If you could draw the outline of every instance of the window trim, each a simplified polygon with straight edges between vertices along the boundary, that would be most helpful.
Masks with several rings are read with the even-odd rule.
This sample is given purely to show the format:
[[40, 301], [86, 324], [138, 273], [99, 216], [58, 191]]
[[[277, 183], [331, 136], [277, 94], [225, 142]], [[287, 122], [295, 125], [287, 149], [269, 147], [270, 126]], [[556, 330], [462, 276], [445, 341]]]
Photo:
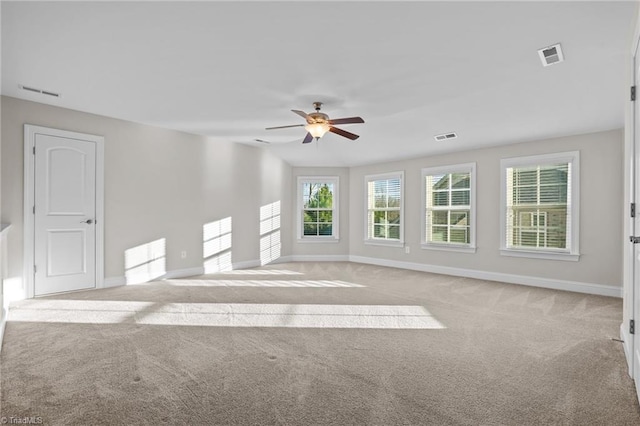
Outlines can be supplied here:
[[[297, 220], [297, 243], [339, 243], [339, 176], [297, 176], [297, 208], [296, 212]], [[303, 193], [303, 183], [333, 183], [334, 187], [333, 193], [332, 224], [332, 235], [320, 236], [304, 236], [303, 229], [302, 211], [304, 210]]]
[[[476, 243], [476, 166], [476, 162], [460, 164], [422, 168], [421, 181], [422, 194], [421, 203], [421, 248], [423, 249], [475, 253], [477, 248]], [[470, 173], [470, 204], [469, 221], [470, 227], [469, 231], [470, 235], [470, 244], [448, 243], [436, 243], [426, 241], [426, 216], [427, 212], [426, 201], [426, 193], [427, 189], [425, 180], [426, 176], [447, 173]]]
[[[405, 182], [404, 175], [404, 171], [398, 171], [394, 172], [390, 172], [377, 174], [365, 175], [364, 180], [364, 243], [368, 245], [376, 245], [392, 247], [403, 247], [405, 243], [404, 240], [404, 210], [405, 197], [404, 186]], [[400, 178], [400, 210], [399, 215], [400, 219], [399, 234], [399, 240], [393, 240], [369, 237], [368, 214], [369, 213], [368, 204], [369, 199], [368, 184], [373, 181], [390, 179], [393, 178]]]
[[[500, 192], [500, 233], [500, 253], [504, 256], [520, 257], [567, 261], [578, 261], [580, 256], [579, 247], [579, 234], [580, 226], [579, 222], [580, 198], [580, 151], [570, 151], [557, 153], [501, 159]], [[544, 248], [530, 249], [507, 247], [506, 243], [507, 237], [506, 221], [507, 209], [507, 191], [506, 172], [508, 168], [527, 166], [537, 166], [562, 162], [570, 163], [571, 173], [571, 191], [567, 196], [571, 203], [570, 234], [569, 247], [565, 249]]]

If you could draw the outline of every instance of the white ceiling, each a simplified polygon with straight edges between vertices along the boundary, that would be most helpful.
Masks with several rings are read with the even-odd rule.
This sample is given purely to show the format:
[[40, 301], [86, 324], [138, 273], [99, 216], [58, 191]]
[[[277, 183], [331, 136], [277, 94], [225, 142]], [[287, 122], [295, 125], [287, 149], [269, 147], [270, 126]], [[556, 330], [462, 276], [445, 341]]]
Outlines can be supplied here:
[[[637, 2], [610, 1], [596, 2], [266, 2], [2, 2], [2, 94], [107, 116], [210, 136], [213, 140], [249, 143], [271, 151], [295, 166], [348, 166], [623, 127], [626, 66]], [[312, 110], [312, 101], [326, 102], [322, 110], [334, 118], [360, 115], [367, 123], [340, 127], [362, 136], [354, 142], [329, 133], [316, 144], [301, 145], [304, 128], [266, 131], [264, 127], [303, 123], [290, 109]], [[536, 50], [558, 42], [562, 43], [566, 62], [543, 68]], [[21, 84], [63, 94], [59, 100], [17, 88]], [[460, 138], [436, 143], [433, 135], [455, 131]], [[255, 139], [272, 141], [271, 145], [250, 142]]]

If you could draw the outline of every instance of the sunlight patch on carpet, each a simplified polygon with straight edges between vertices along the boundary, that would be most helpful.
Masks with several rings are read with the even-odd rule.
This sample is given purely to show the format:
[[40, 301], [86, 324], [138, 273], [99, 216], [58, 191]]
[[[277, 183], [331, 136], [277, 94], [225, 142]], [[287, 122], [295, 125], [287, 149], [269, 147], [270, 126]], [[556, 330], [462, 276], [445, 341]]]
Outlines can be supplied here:
[[364, 305], [261, 304], [215, 303], [163, 303], [128, 301], [66, 300], [35, 300], [31, 299], [18, 303], [10, 308], [8, 321], [13, 322], [73, 323], [80, 324], [124, 324], [230, 327], [273, 327], [363, 329], [442, 329], [447, 328], [436, 319], [422, 306]]
[[337, 280], [218, 280], [184, 279], [172, 279], [170, 280], [164, 280], [166, 284], [177, 286], [227, 287], [320, 287], [343, 288], [361, 288], [366, 286]]
[[304, 275], [303, 273], [289, 270], [279, 269], [237, 269], [239, 270], [227, 271], [220, 273], [226, 275]]

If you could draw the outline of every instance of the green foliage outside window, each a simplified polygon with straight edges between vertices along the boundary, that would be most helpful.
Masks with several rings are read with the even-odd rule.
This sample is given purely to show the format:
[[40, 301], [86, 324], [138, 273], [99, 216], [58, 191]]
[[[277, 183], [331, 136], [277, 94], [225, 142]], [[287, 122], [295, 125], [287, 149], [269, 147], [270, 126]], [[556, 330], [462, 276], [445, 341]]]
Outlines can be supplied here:
[[333, 205], [334, 207], [333, 196], [334, 192], [333, 183], [310, 183], [308, 182], [303, 184], [303, 200], [304, 204], [302, 213], [303, 215], [303, 236], [333, 236]]

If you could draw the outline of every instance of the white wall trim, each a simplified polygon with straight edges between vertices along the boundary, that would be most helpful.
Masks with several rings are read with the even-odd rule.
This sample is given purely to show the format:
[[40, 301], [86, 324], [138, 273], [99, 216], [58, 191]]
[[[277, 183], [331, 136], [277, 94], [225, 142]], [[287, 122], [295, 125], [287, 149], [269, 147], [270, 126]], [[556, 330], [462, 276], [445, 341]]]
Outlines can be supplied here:
[[242, 269], [246, 269], [258, 267], [262, 264], [260, 260], [250, 260], [246, 261], [236, 262], [232, 263], [232, 269], [235, 270]]
[[[611, 285], [597, 284], [510, 274], [433, 265], [351, 255], [293, 255], [289, 256], [282, 256], [270, 264], [276, 264], [294, 262], [347, 262], [360, 263], [425, 272], [478, 279], [566, 291], [621, 298], [622, 294], [622, 288]], [[183, 278], [204, 274], [204, 267], [191, 268], [169, 271], [155, 280]], [[233, 270], [253, 268], [261, 266], [259, 259], [234, 263]], [[104, 280], [104, 287], [112, 287], [126, 285], [126, 277], [110, 277]], [[629, 336], [625, 335], [624, 328], [621, 324], [621, 337], [625, 342], [625, 352]]]
[[357, 263], [361, 263], [420, 271], [447, 275], [464, 277], [538, 287], [567, 291], [622, 298], [622, 288], [618, 286], [587, 283], [510, 274], [459, 268], [391, 260], [358, 256], [349, 256], [349, 261]]
[[167, 271], [163, 276], [159, 278], [161, 280], [183, 278], [192, 276], [203, 275], [205, 271], [204, 267], [196, 267], [194, 268], [190, 268]]
[[104, 288], [104, 137], [76, 132], [26, 124], [24, 124], [24, 176], [23, 191], [24, 195], [23, 214], [23, 281], [26, 298], [33, 298], [35, 294], [35, 284], [33, 270], [34, 266], [34, 217], [32, 213], [35, 197], [34, 179], [35, 167], [35, 157], [32, 153], [35, 146], [35, 134], [42, 134], [94, 142], [96, 146], [96, 250], [96, 267], [95, 288]]
[[2, 350], [3, 337], [6, 323], [8, 314], [8, 309], [3, 308], [5, 307], [0, 306], [0, 312], [1, 316], [0, 323], [0, 354]]
[[122, 286], [126, 285], [126, 279], [123, 275], [118, 277], [110, 277], [106, 278], [103, 282], [103, 288], [108, 288]]
[[633, 366], [632, 357], [632, 344], [631, 339], [634, 337], [628, 333], [628, 326], [623, 322], [620, 326], [620, 338], [622, 341], [625, 357], [627, 361], [628, 370], [628, 374], [633, 378]]
[[275, 263], [301, 262], [349, 262], [349, 255], [293, 255], [291, 256], [285, 256], [278, 259]]

